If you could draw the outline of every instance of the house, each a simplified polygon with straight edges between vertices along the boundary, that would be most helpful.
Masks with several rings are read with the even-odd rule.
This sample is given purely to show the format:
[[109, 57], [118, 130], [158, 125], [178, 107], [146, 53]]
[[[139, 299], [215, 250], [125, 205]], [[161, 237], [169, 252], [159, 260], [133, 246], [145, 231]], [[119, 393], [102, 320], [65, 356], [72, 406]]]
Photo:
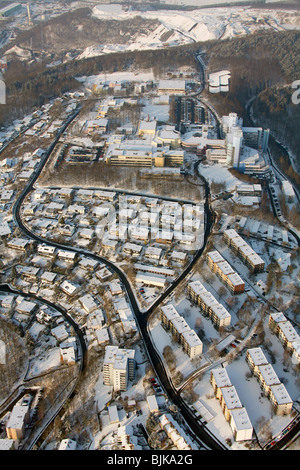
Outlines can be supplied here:
[[60, 286], [61, 290], [65, 293], [70, 296], [74, 295], [77, 290], [77, 287], [68, 281], [66, 280], [64, 280], [62, 284]]
[[109, 344], [110, 340], [109, 334], [107, 328], [96, 329], [95, 333], [98, 345], [101, 346], [105, 345], [105, 346]]
[[59, 249], [57, 253], [58, 258], [67, 261], [74, 262], [77, 256], [77, 253], [72, 251]]
[[25, 251], [27, 247], [30, 243], [30, 241], [25, 239], [19, 238], [15, 238], [7, 242], [7, 246], [10, 248], [18, 250]]
[[99, 262], [90, 258], [84, 257], [78, 263], [81, 268], [88, 271], [94, 271], [97, 267], [99, 263], [97, 263]]
[[64, 346], [63, 348], [61, 344], [60, 346], [60, 354], [61, 362], [69, 364], [75, 364], [76, 362], [76, 351], [74, 347], [75, 346]]
[[95, 311], [98, 307], [97, 303], [95, 302], [93, 298], [90, 294], [87, 294], [80, 298], [79, 297], [79, 301], [87, 313], [89, 314]]
[[122, 294], [123, 291], [120, 282], [116, 281], [109, 283], [109, 286], [111, 293], [113, 296]]
[[146, 258], [158, 260], [160, 259], [162, 252], [162, 250], [163, 249], [151, 246], [149, 247], [147, 247], [144, 254]]
[[65, 340], [69, 337], [69, 334], [64, 324], [60, 324], [55, 327], [51, 329], [51, 333], [56, 339], [59, 343]]
[[77, 445], [76, 441], [69, 438], [66, 438], [61, 441], [59, 445], [58, 450], [76, 450]]
[[67, 212], [70, 214], [77, 215], [77, 214], [84, 215], [85, 213], [85, 206], [80, 205], [76, 204], [72, 204], [67, 208]]
[[20, 303], [17, 303], [16, 307], [16, 311], [19, 313], [26, 315], [30, 315], [35, 312], [35, 311], [37, 308], [37, 304], [33, 302], [22, 299]]
[[21, 277], [26, 280], [30, 281], [34, 281], [37, 280], [38, 275], [40, 271], [40, 268], [36, 268], [32, 266], [25, 266], [21, 268]]
[[124, 252], [133, 256], [134, 255], [136, 256], [140, 254], [143, 248], [142, 246], [137, 244], [131, 243], [127, 242], [129, 243], [125, 243], [123, 250]]

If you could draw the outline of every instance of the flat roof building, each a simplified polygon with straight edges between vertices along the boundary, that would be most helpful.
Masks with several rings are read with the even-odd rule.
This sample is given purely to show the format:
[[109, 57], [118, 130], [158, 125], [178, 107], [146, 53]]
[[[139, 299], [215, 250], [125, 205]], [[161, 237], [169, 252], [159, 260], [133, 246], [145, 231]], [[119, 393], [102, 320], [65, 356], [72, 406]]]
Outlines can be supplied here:
[[112, 385], [115, 391], [121, 390], [122, 391], [126, 391], [128, 386], [128, 381], [134, 379], [135, 375], [135, 350], [127, 349], [121, 349], [116, 346], [107, 346], [105, 351], [105, 355], [103, 365], [103, 380], [105, 385]]

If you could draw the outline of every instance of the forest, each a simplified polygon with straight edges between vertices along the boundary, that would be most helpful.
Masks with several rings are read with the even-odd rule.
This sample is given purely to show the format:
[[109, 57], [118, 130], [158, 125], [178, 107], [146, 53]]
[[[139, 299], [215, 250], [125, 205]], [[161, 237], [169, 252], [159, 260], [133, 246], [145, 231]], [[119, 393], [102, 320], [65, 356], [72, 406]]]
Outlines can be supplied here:
[[[195, 60], [196, 53], [201, 52], [210, 73], [225, 68], [231, 71], [230, 93], [208, 96], [221, 114], [236, 111], [247, 123], [246, 104], [251, 98], [258, 97], [253, 108], [262, 126], [270, 127], [272, 133], [280, 132], [280, 137], [289, 143], [295, 154], [299, 148], [299, 138], [297, 126], [299, 119], [299, 107], [291, 104], [292, 89], [287, 87], [295, 80], [300, 79], [300, 31], [285, 31], [281, 32], [267, 31], [241, 37], [219, 41], [205, 41], [182, 46], [140, 51], [120, 52], [78, 60], [71, 60], [50, 68], [45, 61], [22, 62], [18, 60], [10, 61], [5, 77], [7, 105], [0, 107], [0, 126], [28, 113], [44, 104], [50, 99], [59, 96], [68, 91], [78, 89], [77, 77], [128, 70], [152, 70], [155, 77], [159, 78], [166, 72], [184, 66], [198, 67]], [[284, 129], [279, 125], [284, 121]]]

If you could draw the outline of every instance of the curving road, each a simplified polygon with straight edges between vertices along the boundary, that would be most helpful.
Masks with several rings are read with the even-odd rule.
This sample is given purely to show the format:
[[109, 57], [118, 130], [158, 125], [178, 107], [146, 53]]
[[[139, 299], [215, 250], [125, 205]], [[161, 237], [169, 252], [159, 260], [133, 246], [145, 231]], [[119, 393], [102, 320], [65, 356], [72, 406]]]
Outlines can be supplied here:
[[[117, 273], [126, 291], [138, 325], [140, 333], [145, 345], [150, 360], [162, 385], [171, 401], [176, 405], [185, 419], [194, 434], [194, 438], [202, 448], [206, 448], [216, 450], [226, 450], [227, 448], [224, 444], [220, 442], [202, 425], [197, 421], [189, 408], [173, 386], [165, 369], [162, 359], [152, 343], [148, 330], [148, 321], [150, 316], [155, 310], [176, 288], [192, 269], [194, 265], [202, 254], [205, 248], [206, 243], [214, 223], [214, 215], [210, 207], [210, 192], [208, 184], [201, 175], [197, 174], [203, 180], [205, 188], [205, 224], [204, 241], [203, 245], [196, 253], [192, 261], [181, 274], [151, 306], [147, 311], [141, 311], [130, 283], [127, 278], [125, 273], [117, 266], [107, 259], [85, 250], [74, 247], [66, 246], [43, 238], [30, 231], [28, 227], [23, 223], [21, 215], [21, 208], [24, 201], [28, 194], [34, 190], [34, 185], [51, 154], [60, 137], [72, 120], [76, 117], [80, 110], [78, 109], [66, 122], [48, 148], [39, 165], [28, 184], [18, 198], [14, 206], [13, 211], [14, 218], [17, 224], [24, 234], [39, 243], [46, 243], [57, 248], [60, 248], [86, 256], [103, 263]], [[75, 328], [81, 340], [84, 339], [77, 324]], [[83, 353], [86, 346], [82, 345]], [[39, 298], [40, 302], [44, 300]]]

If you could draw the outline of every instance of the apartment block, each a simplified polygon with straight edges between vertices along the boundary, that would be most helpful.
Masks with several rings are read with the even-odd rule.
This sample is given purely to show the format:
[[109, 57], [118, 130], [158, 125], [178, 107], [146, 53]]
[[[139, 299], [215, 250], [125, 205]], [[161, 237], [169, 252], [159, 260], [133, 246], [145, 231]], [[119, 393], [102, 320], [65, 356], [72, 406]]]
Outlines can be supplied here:
[[264, 271], [265, 264], [263, 259], [258, 255], [255, 252], [243, 239], [234, 229], [225, 230], [223, 236], [224, 240], [229, 247], [231, 247], [235, 254], [237, 254], [242, 261], [247, 265], [251, 272], [255, 273]]
[[278, 378], [271, 364], [267, 360], [261, 348], [253, 348], [247, 350], [246, 356], [246, 360], [251, 370], [256, 377], [264, 393], [270, 401], [273, 407], [275, 414], [280, 415], [284, 415], [290, 413], [292, 409], [293, 402], [285, 387]]
[[216, 274], [219, 278], [227, 287], [233, 295], [239, 294], [244, 292], [245, 288], [245, 283], [241, 278], [217, 250], [206, 253], [206, 259], [207, 263], [212, 272]]
[[210, 377], [210, 381], [213, 388], [215, 397], [219, 400], [225, 418], [230, 424], [234, 437], [235, 441], [243, 441], [252, 439], [253, 429], [252, 425], [247, 412], [241, 402], [235, 387], [231, 383], [229, 376], [225, 368], [216, 368], [211, 371]]
[[112, 386], [115, 391], [126, 391], [128, 386], [128, 381], [134, 379], [135, 375], [135, 351], [127, 349], [120, 349], [116, 346], [107, 346], [103, 365], [103, 380], [104, 384]]
[[201, 341], [195, 331], [191, 329], [184, 318], [180, 316], [173, 304], [168, 304], [161, 307], [160, 314], [161, 321], [163, 326], [166, 330], [170, 331], [176, 340], [181, 345], [183, 349], [188, 355], [191, 358], [201, 355], [203, 350], [203, 345]]
[[265, 365], [269, 363], [262, 350], [259, 346], [258, 348], [252, 348], [247, 350], [246, 356], [246, 360], [253, 374], [256, 375], [258, 371], [258, 367], [262, 365]]
[[269, 397], [271, 389], [270, 387], [274, 385], [279, 385], [280, 381], [272, 365], [271, 364], [268, 364], [264, 365], [258, 366], [256, 375], [261, 387], [263, 390], [265, 395]]
[[291, 323], [287, 319], [282, 312], [277, 312], [269, 314], [269, 326], [272, 331], [276, 334], [283, 345], [284, 348], [289, 352], [292, 357], [293, 363], [298, 364], [300, 363], [300, 337], [299, 335]]
[[220, 399], [221, 395], [221, 389], [224, 387], [228, 387], [232, 386], [230, 379], [227, 372], [225, 368], [216, 368], [211, 371], [210, 380], [211, 384], [213, 388], [214, 392], [216, 398]]
[[291, 413], [293, 404], [293, 402], [285, 387], [282, 383], [271, 386], [270, 389], [269, 398], [271, 402], [274, 409], [276, 415], [285, 415]]
[[201, 309], [205, 314], [209, 316], [212, 321], [217, 328], [229, 326], [231, 322], [231, 316], [224, 306], [218, 302], [212, 294], [208, 291], [206, 289], [200, 281], [196, 280], [189, 283], [187, 289], [189, 297], [197, 304], [199, 305]]

